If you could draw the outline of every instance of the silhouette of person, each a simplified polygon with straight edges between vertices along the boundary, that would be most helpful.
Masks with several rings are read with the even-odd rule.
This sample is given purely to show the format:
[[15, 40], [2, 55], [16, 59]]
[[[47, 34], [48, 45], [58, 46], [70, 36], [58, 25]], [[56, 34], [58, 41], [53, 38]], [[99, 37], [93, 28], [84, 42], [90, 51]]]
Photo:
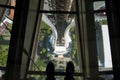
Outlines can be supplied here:
[[73, 78], [74, 70], [74, 66], [72, 62], [73, 61], [71, 61], [67, 63], [66, 72], [66, 74], [64, 80], [76, 80]]
[[55, 72], [54, 68], [54, 64], [51, 62], [49, 62], [46, 69], [46, 73], [47, 77], [46, 80], [55, 80], [54, 73], [55, 75], [54, 71]]

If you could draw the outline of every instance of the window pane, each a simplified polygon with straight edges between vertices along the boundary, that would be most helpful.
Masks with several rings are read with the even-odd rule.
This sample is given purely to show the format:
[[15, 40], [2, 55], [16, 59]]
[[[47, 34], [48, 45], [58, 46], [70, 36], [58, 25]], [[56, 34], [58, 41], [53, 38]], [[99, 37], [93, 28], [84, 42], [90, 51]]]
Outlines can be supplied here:
[[102, 13], [96, 13], [95, 16], [95, 20], [96, 34], [97, 46], [98, 60], [99, 66], [99, 70], [102, 71], [112, 70], [112, 65], [111, 52], [110, 41], [109, 37], [109, 33], [107, 21], [106, 13], [104, 12], [100, 12]]
[[[66, 68], [67, 62], [72, 61], [73, 61], [75, 67], [75, 71], [78, 72], [80, 72], [80, 65], [79, 65], [81, 61], [80, 55], [78, 39], [77, 35], [78, 35], [76, 27], [75, 16], [74, 14], [54, 14], [48, 13], [50, 14], [42, 14], [42, 20], [40, 26], [40, 31], [39, 35], [38, 46], [36, 54], [37, 58], [36, 56], [35, 62], [39, 67], [41, 71], [45, 71], [48, 62], [51, 61], [55, 64], [55, 70], [59, 72], [64, 72]], [[33, 70], [37, 70], [38, 71], [35, 67]], [[79, 59], [80, 61], [78, 61]]]
[[101, 77], [105, 80], [113, 80], [113, 76], [114, 77], [112, 74], [104, 74], [106, 75], [102, 75], [98, 76]]
[[95, 2], [94, 3], [94, 10], [105, 10], [106, 9], [105, 5], [105, 1], [97, 1]]
[[[9, 45], [10, 38], [11, 34], [12, 24], [13, 20], [12, 22], [14, 15], [14, 10], [7, 9], [5, 8], [0, 8], [4, 10], [5, 10], [5, 14], [0, 14], [3, 15], [1, 19], [0, 20], [0, 66], [1, 66], [5, 67], [6, 65], [7, 58]], [[9, 11], [13, 11], [11, 12], [9, 14]]]
[[44, 0], [44, 5], [43, 10], [48, 10], [51, 11], [49, 10], [58, 11], [75, 11], [74, 6], [74, 1], [76, 0]]

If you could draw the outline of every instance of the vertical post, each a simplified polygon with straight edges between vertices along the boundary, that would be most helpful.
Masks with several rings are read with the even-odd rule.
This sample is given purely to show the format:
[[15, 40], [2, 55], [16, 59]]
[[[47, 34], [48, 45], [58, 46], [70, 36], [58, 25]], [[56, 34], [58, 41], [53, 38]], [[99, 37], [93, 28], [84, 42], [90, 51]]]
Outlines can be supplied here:
[[14, 18], [13, 22], [13, 26], [11, 34], [11, 37], [9, 51], [8, 55], [7, 66], [5, 76], [5, 80], [19, 80], [20, 78], [20, 76], [21, 62], [23, 50], [24, 40], [26, 26], [27, 14], [28, 10], [29, 0], [16, 0], [16, 5]]
[[119, 0], [106, 0], [106, 8], [107, 10], [108, 24], [110, 36], [111, 50], [112, 56], [113, 70], [114, 80], [120, 80], [120, 11], [119, 13], [120, 9], [118, 8], [119, 6]]
[[[30, 0], [29, 5], [29, 11], [27, 21], [26, 30], [24, 42], [24, 51], [22, 59], [21, 74], [21, 78], [23, 78], [27, 76], [26, 72], [29, 70], [33, 70], [33, 61], [31, 61], [36, 59], [36, 51], [38, 44], [38, 38], [40, 27], [41, 17], [42, 17], [40, 13], [39, 12], [39, 11], [42, 6], [41, 4], [43, 4], [43, 0], [39, 0], [33, 1], [35, 0]], [[37, 66], [36, 67], [39, 69]]]
[[88, 71], [86, 72], [88, 72], [87, 79], [90, 80], [99, 80], [98, 75], [99, 77], [98, 66], [98, 62], [97, 51], [96, 38], [96, 34], [95, 25], [94, 18], [93, 5], [93, 1], [91, 0], [85, 0], [86, 14], [86, 33], [87, 39], [86, 37], [87, 41], [86, 39], [87, 43], [87, 46], [86, 44], [87, 48], [85, 49], [89, 51], [85, 53], [86, 59], [86, 64], [88, 64], [87, 67], [88, 67]]
[[85, 76], [87, 80], [104, 80], [99, 77], [98, 64], [97, 50], [96, 39], [96, 34], [95, 25], [94, 18], [93, 5], [93, 1], [91, 0], [76, 0], [76, 4], [78, 5], [78, 9], [77, 11], [79, 12], [78, 19], [79, 17], [79, 21], [78, 23], [80, 26], [80, 32], [81, 36], [79, 37], [83, 38], [81, 40], [82, 44], [81, 44], [83, 51], [83, 56], [84, 64], [83, 62], [84, 66], [85, 75], [84, 78]]

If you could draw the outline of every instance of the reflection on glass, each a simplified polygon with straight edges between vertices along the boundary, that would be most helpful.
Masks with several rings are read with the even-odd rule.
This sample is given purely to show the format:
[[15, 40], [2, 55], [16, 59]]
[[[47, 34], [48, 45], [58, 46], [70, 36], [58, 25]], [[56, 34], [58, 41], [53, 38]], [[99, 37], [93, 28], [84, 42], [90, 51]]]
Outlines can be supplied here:
[[76, 0], [44, 0], [44, 5], [43, 10], [47, 10], [52, 11], [50, 10], [55, 11], [75, 11], [74, 8], [74, 1]]
[[94, 3], [94, 10], [105, 10], [106, 9], [105, 5], [105, 1], [97, 1], [95, 2]]
[[74, 62], [76, 72], [77, 72], [81, 71], [78, 69], [80, 69], [78, 63], [79, 62], [78, 59], [79, 55], [77, 54], [79, 53], [78, 49], [76, 33], [75, 28], [76, 28], [75, 21], [75, 15], [71, 14], [42, 14], [42, 19], [40, 27], [40, 34], [38, 44], [37, 52], [36, 52], [38, 57], [36, 61], [36, 63], [40, 68], [43, 71], [45, 71], [47, 63], [50, 61], [52, 61], [53, 62], [55, 66], [55, 70], [59, 72], [63, 72], [65, 71], [67, 62], [72, 61], [73, 61], [73, 64]]
[[[6, 66], [8, 51], [10, 38], [12, 26], [12, 22], [14, 15], [14, 10], [12, 9], [0, 8], [1, 9], [0, 12], [1, 10], [0, 17], [0, 66], [6, 67], [4, 66]], [[15, 2], [11, 2], [13, 6], [14, 3]]]
[[113, 77], [115, 77], [111, 74], [107, 74], [106, 75], [102, 75], [98, 76], [101, 77], [105, 80], [113, 80]]
[[95, 14], [95, 20], [96, 34], [97, 46], [98, 60], [99, 65], [100, 69], [100, 71], [103, 70], [101, 71], [106, 70], [111, 70], [112, 69], [112, 65], [111, 52], [110, 46], [109, 33], [107, 22], [107, 18], [105, 12], [103, 12]]

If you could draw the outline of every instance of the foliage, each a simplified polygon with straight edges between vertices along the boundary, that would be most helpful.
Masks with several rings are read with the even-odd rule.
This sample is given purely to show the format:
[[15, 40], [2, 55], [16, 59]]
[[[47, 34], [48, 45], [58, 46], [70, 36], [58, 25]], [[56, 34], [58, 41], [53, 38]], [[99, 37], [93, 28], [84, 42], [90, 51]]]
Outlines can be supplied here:
[[[40, 58], [38, 58], [36, 62], [37, 65], [41, 71], [45, 71], [46, 67], [46, 66], [48, 64], [44, 63], [44, 60], [40, 60]], [[38, 70], [37, 67], [36, 70]]]
[[12, 29], [12, 24], [11, 23], [7, 23], [6, 27], [7, 25], [5, 32], [6, 33], [1, 34], [0, 37], [0, 66], [5, 67], [6, 65], [8, 53], [9, 42], [10, 36], [10, 32]]
[[100, 20], [99, 23], [101, 25], [106, 25], [107, 24], [107, 20]]
[[49, 26], [44, 22], [42, 20], [40, 27], [40, 29], [44, 29], [42, 28], [47, 29], [51, 26]]
[[10, 30], [12, 30], [12, 24], [8, 24], [9, 31]]
[[8, 52], [8, 47], [6, 46], [1, 46], [0, 44], [0, 66], [1, 66], [5, 67], [6, 65]]
[[42, 40], [43, 41], [45, 37], [46, 36], [52, 33], [50, 26], [49, 26], [44, 22], [42, 20], [40, 27], [40, 35], [39, 40]]

